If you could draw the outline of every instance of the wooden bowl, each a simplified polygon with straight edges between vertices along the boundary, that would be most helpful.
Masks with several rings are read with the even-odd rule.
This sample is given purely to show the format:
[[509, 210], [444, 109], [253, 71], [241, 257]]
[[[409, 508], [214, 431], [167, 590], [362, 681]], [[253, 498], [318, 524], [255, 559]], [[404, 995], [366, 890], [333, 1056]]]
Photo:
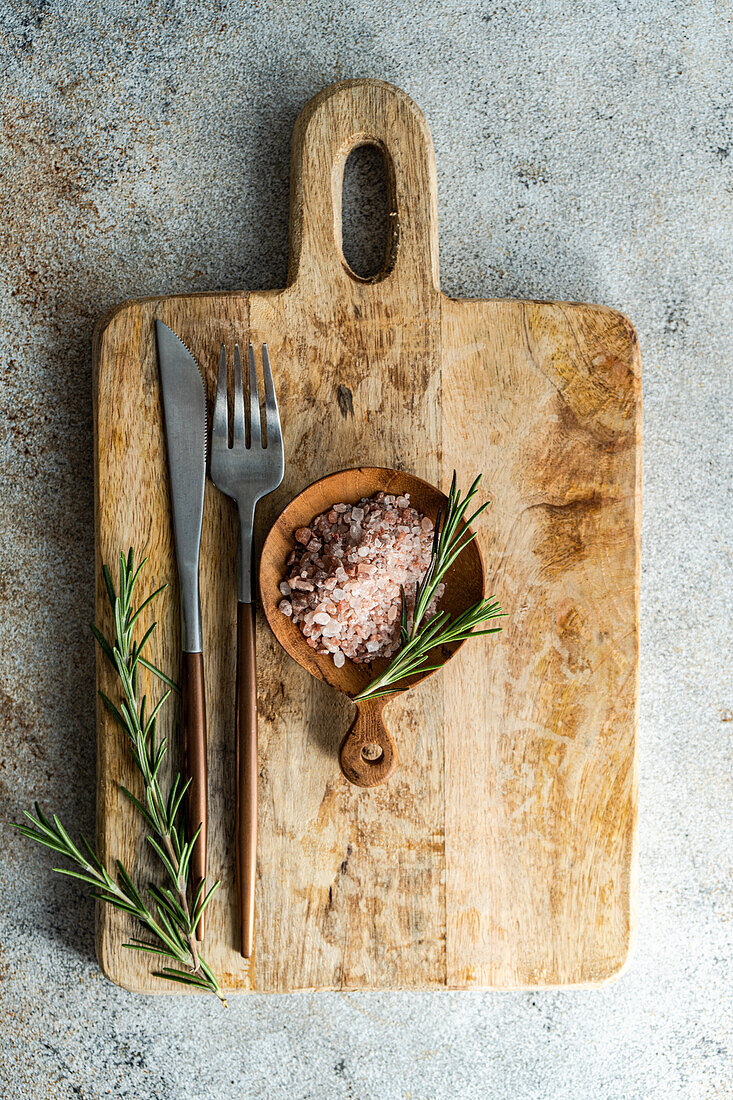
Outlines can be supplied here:
[[[352, 698], [360, 693], [389, 663], [384, 658], [360, 665], [347, 660], [341, 668], [336, 667], [330, 655], [320, 655], [308, 645], [298, 626], [277, 609], [282, 597], [278, 587], [286, 573], [286, 560], [296, 544], [293, 537], [296, 529], [308, 526], [314, 518], [339, 502], [354, 504], [381, 491], [397, 496], [409, 493], [411, 504], [435, 522], [439, 510], [445, 510], [447, 498], [440, 490], [413, 475], [387, 468], [355, 468], [334, 473], [313, 483], [290, 502], [273, 525], [264, 543], [260, 565], [260, 590], [263, 609], [274, 634], [287, 653], [314, 676]], [[341, 769], [348, 780], [359, 786], [372, 787], [387, 781], [397, 766], [397, 750], [382, 718], [383, 707], [391, 698], [425, 679], [429, 672], [403, 680], [399, 690], [380, 698], [357, 702], [357, 715], [340, 748], [339, 757]], [[438, 607], [454, 616], [461, 613], [484, 597], [484, 569], [478, 545], [475, 539], [461, 553], [444, 578], [446, 589]], [[439, 647], [431, 653], [430, 664], [443, 664], [453, 656], [462, 643]]]

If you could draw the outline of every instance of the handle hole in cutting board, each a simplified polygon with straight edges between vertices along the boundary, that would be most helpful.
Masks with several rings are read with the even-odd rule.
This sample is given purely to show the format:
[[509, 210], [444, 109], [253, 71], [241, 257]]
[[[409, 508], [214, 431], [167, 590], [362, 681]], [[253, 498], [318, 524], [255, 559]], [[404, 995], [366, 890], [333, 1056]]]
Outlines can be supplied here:
[[350, 275], [363, 282], [376, 282], [387, 276], [393, 267], [396, 217], [389, 212], [394, 209], [393, 169], [388, 154], [379, 144], [369, 141], [353, 147], [345, 161], [341, 189], [341, 248], [344, 263]]

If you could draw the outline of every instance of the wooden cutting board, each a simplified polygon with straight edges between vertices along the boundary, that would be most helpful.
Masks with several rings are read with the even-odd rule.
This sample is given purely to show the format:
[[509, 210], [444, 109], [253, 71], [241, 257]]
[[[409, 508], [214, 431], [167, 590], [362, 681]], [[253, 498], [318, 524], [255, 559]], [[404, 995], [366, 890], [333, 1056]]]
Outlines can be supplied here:
[[[403, 468], [446, 488], [454, 466], [463, 487], [481, 470], [494, 504], [479, 526], [489, 588], [509, 612], [502, 635], [469, 643], [442, 673], [390, 704], [389, 723], [398, 741], [402, 766], [386, 786], [367, 791], [349, 785], [338, 769], [337, 750], [353, 706], [291, 662], [259, 618], [260, 798], [256, 957], [248, 964], [236, 952], [234, 873], [234, 729], [236, 525], [232, 504], [207, 483], [201, 569], [210, 765], [209, 872], [224, 882], [207, 927], [205, 954], [228, 990], [288, 991], [320, 989], [511, 988], [600, 983], [618, 974], [630, 950], [634, 919], [641, 441], [640, 358], [635, 332], [625, 317], [607, 308], [567, 303], [448, 299], [439, 291], [435, 161], [423, 114], [403, 92], [383, 82], [360, 80], [330, 86], [306, 105], [292, 138], [291, 269], [284, 291], [169, 296], [124, 303], [102, 321], [95, 336], [97, 614], [110, 631], [100, 567], [131, 545], [150, 557], [145, 590], [166, 579], [171, 585], [158, 605], [153, 658], [172, 675], [179, 663], [178, 597], [153, 321], [159, 317], [182, 337], [198, 360], [212, 400], [220, 344], [268, 341], [278, 387], [286, 451], [286, 480], [257, 513], [260, 540], [284, 503], [317, 477], [357, 464]], [[391, 182], [392, 238], [384, 272], [366, 282], [350, 272], [341, 251], [341, 183], [347, 154], [364, 142], [382, 148]], [[139, 820], [118, 789], [136, 782], [123, 738], [100, 706], [98, 718], [98, 827], [102, 859], [121, 858], [143, 881], [151, 868]], [[160, 993], [171, 988], [151, 975], [148, 957], [120, 949], [131, 930], [122, 914], [100, 908], [97, 953], [105, 974], [128, 989]], [[100, 659], [98, 685], [111, 695], [117, 688]], [[168, 706], [167, 729], [176, 741], [176, 707]]]

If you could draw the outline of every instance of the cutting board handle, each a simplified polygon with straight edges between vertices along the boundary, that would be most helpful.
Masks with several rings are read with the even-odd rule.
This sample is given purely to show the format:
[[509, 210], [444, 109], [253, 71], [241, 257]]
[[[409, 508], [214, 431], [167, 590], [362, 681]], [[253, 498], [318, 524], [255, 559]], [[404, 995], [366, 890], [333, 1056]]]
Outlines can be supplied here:
[[[439, 289], [436, 168], [432, 140], [426, 120], [416, 104], [401, 90], [381, 80], [349, 80], [329, 86], [308, 102], [298, 118], [294, 129], [291, 175], [290, 267], [287, 285], [298, 284], [298, 293], [320, 298], [364, 292], [363, 288], [378, 284], [380, 299], [393, 294], [402, 298], [423, 288], [432, 293]], [[391, 241], [385, 266], [376, 276], [363, 280], [348, 267], [342, 252], [341, 203], [344, 167], [349, 154], [358, 146], [376, 144], [384, 156], [389, 190]]]

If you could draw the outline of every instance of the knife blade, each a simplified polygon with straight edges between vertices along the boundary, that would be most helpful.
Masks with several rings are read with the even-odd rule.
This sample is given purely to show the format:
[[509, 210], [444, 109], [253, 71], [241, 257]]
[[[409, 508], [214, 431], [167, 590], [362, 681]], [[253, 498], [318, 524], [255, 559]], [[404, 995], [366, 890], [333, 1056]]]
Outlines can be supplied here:
[[[186, 778], [190, 781], [187, 796], [187, 825], [188, 839], [201, 829], [190, 861], [194, 893], [206, 874], [207, 785], [206, 722], [199, 578], [199, 565], [206, 469], [207, 414], [206, 397], [202, 375], [191, 352], [173, 331], [161, 321], [156, 320], [156, 337], [163, 403], [172, 506], [174, 537], [180, 589], [182, 661], [181, 678], [182, 720]], [[196, 928], [197, 939], [204, 939], [203, 917]]]

